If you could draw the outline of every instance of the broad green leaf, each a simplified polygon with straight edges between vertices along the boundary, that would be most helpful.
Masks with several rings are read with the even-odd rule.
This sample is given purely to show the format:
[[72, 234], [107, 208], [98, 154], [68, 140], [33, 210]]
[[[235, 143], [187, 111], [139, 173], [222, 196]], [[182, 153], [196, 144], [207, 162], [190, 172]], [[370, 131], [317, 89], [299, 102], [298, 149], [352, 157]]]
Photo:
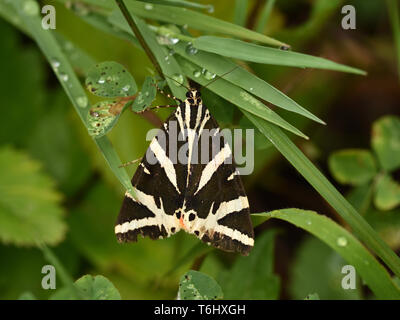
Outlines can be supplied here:
[[[120, 294], [113, 284], [109, 280], [103, 276], [99, 275], [95, 276], [90, 275], [86, 275], [82, 277], [75, 281], [74, 285], [77, 290], [81, 293], [81, 299], [86, 300], [121, 300]], [[62, 288], [52, 295], [50, 299], [53, 300], [71, 300], [76, 298], [69, 288]]]
[[363, 75], [367, 74], [362, 70], [347, 66], [322, 58], [300, 53], [267, 47], [239, 40], [210, 36], [202, 36], [197, 38], [193, 42], [193, 46], [197, 49], [218, 54], [227, 57], [264, 64], [268, 64], [284, 66], [289, 66], [303, 68], [314, 68], [332, 70]]
[[134, 95], [137, 91], [136, 83], [132, 75], [128, 72], [124, 66], [116, 62], [111, 61], [108, 61], [97, 64], [91, 68], [87, 75], [85, 82], [88, 90], [95, 95], [102, 97], [112, 98], [121, 97], [128, 97]]
[[102, 101], [97, 103], [89, 110], [88, 115], [87, 121], [88, 127], [88, 131], [90, 135], [96, 137], [100, 137], [108, 133], [116, 124], [120, 116], [127, 106], [131, 105], [131, 100], [127, 98], [125, 99], [118, 99]]
[[[237, 105], [239, 108], [270, 122], [275, 124], [304, 138], [308, 138], [304, 134], [287, 122], [248, 92], [237, 87], [224, 79], [220, 79], [214, 82], [207, 87], [209, 89], [233, 104]], [[202, 85], [209, 83], [209, 79], [207, 79], [203, 76], [196, 77], [194, 74], [198, 69], [198, 67], [189, 61], [177, 55], [177, 60], [187, 76]]]
[[300, 114], [317, 122], [324, 123], [324, 122], [307, 110], [302, 107], [283, 93], [268, 83], [241, 67], [240, 67], [229, 59], [212, 53], [196, 50], [198, 49], [193, 50], [193, 46], [190, 44], [180, 42], [173, 46], [175, 52], [199, 66], [197, 70], [194, 71], [193, 80], [196, 81], [201, 76], [201, 72], [203, 68], [217, 76], [223, 76], [224, 79], [256, 96], [277, 106], [290, 111]]
[[400, 184], [393, 180], [391, 176], [386, 173], [378, 178], [375, 188], [375, 192], [374, 203], [377, 208], [384, 211], [390, 210], [396, 208], [400, 203]]
[[372, 154], [368, 150], [356, 149], [348, 149], [335, 152], [330, 155], [328, 162], [330, 171], [336, 180], [342, 184], [359, 185], [365, 184], [373, 178], [377, 172], [375, 160]]
[[400, 288], [395, 285], [387, 271], [376, 259], [352, 234], [329, 218], [311, 211], [296, 209], [285, 209], [273, 211], [268, 213], [253, 214], [256, 216], [263, 217], [267, 219], [274, 218], [286, 221], [309, 232], [324, 242], [338, 253], [345, 259], [347, 263], [353, 265], [357, 272], [368, 286], [379, 299], [400, 299]]
[[132, 105], [132, 111], [137, 112], [143, 111], [145, 109], [150, 106], [156, 97], [157, 90], [156, 89], [154, 79], [151, 77], [146, 77], [141, 89], [138, 94], [137, 98], [135, 100]]
[[311, 293], [313, 294], [308, 294], [304, 300], [320, 300], [319, 294], [317, 293]]
[[289, 272], [290, 281], [288, 290], [290, 294], [290, 299], [303, 299], [310, 292], [318, 292], [318, 296], [324, 300], [357, 300], [361, 298], [362, 284], [359, 277], [356, 278], [356, 289], [343, 290], [341, 283], [343, 278], [346, 274], [342, 274], [342, 267], [348, 264], [340, 255], [320, 240], [314, 237], [307, 236], [297, 248]]
[[253, 31], [231, 23], [194, 11], [190, 11], [185, 8], [181, 8], [162, 5], [155, 5], [151, 8], [146, 9], [146, 4], [135, 1], [129, 1], [126, 4], [131, 13], [143, 18], [151, 19], [175, 24], [183, 26], [187, 25], [192, 28], [210, 33], [221, 33], [244, 39], [261, 42], [273, 46], [285, 46], [286, 44], [262, 34]]
[[256, 238], [254, 247], [248, 257], [241, 256], [237, 258], [233, 266], [230, 270], [224, 270], [218, 279], [217, 279], [223, 289], [225, 299], [278, 299], [280, 290], [280, 278], [274, 274], [274, 240], [276, 232], [273, 230], [265, 232]]
[[178, 300], [214, 300], [223, 298], [223, 293], [221, 288], [217, 282], [214, 279], [207, 275], [198, 271], [190, 270], [182, 276], [180, 281], [178, 295]]
[[390, 171], [395, 170], [400, 167], [400, 118], [396, 116], [385, 116], [375, 121], [372, 127], [372, 136], [371, 141], [372, 147], [376, 154], [383, 169]]
[[32, 246], [42, 243], [46, 243], [52, 245], [59, 243], [64, 237], [66, 230], [66, 226], [62, 218], [63, 214], [63, 210], [60, 205], [61, 195], [54, 189], [54, 183], [51, 178], [41, 172], [40, 164], [32, 159], [26, 154], [9, 147], [2, 147], [0, 150], [0, 240], [4, 243], [10, 243], [18, 245], [27, 245]]

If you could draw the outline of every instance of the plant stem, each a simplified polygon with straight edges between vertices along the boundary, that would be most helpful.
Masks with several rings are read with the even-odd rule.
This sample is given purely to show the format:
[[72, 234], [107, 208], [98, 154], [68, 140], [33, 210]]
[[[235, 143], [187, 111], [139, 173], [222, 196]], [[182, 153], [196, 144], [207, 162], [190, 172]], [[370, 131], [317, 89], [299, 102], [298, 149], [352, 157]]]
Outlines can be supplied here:
[[153, 53], [142, 36], [136, 24], [132, 18], [123, 0], [115, 0], [125, 18], [133, 32], [149, 58], [160, 76], [164, 78], [163, 75], [162, 69]]

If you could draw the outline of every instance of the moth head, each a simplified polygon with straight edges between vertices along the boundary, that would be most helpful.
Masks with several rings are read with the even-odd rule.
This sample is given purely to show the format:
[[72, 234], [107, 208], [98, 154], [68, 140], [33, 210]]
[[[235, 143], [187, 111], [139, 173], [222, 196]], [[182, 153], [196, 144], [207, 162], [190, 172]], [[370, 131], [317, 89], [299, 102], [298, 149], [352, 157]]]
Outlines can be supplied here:
[[188, 100], [190, 104], [199, 104], [201, 101], [201, 94], [198, 90], [194, 89], [190, 89], [186, 94], [187, 100]]

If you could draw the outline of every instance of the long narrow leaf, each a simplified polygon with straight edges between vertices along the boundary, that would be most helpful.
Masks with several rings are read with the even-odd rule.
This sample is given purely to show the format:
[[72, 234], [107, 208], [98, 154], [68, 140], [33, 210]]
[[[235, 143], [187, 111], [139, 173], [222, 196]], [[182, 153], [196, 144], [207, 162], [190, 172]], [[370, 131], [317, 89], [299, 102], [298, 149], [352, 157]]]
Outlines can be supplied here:
[[260, 33], [263, 33], [268, 22], [269, 18], [270, 15], [276, 0], [267, 0], [267, 1], [262, 10], [256, 26], [256, 31]]
[[364, 71], [344, 65], [322, 58], [300, 53], [272, 48], [238, 40], [211, 36], [202, 36], [197, 38], [196, 38], [193, 44], [198, 49], [237, 59], [259, 63], [286, 66], [305, 68], [311, 68], [326, 69], [363, 75], [367, 74]]
[[298, 209], [284, 209], [274, 211], [267, 213], [254, 214], [251, 216], [265, 219], [274, 218], [284, 220], [293, 224], [309, 232], [324, 242], [342, 256], [350, 265], [354, 266], [357, 272], [379, 299], [400, 299], [400, 288], [394, 283], [386, 270], [375, 258], [352, 234], [329, 218], [311, 211], [307, 211]]

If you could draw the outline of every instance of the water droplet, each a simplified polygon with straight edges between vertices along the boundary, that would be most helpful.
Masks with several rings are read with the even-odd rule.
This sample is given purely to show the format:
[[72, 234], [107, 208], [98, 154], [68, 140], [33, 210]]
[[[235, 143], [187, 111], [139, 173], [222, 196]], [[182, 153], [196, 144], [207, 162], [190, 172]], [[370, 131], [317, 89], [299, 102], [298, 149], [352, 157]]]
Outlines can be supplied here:
[[63, 73], [59, 73], [61, 74], [59, 75], [61, 80], [65, 82], [67, 82], [69, 78], [67, 74]]
[[184, 83], [184, 79], [183, 75], [179, 74], [175, 74], [171, 77], [175, 80], [174, 82], [178, 87], [178, 83], [182, 85]]
[[88, 102], [88, 100], [86, 96], [81, 96], [82, 97], [78, 97], [76, 100], [79, 107], [84, 108], [87, 106]]
[[179, 42], [179, 39], [177, 38], [172, 37], [165, 35], [161, 36], [157, 36], [157, 42], [162, 45], [174, 45]]
[[344, 237], [339, 237], [337, 240], [337, 245], [341, 247], [345, 247], [346, 246], [348, 242], [346, 238]]
[[37, 2], [32, 0], [27, 0], [23, 5], [23, 9], [24, 13], [31, 16], [38, 15], [40, 10]]
[[279, 48], [279, 49], [285, 51], [289, 51], [290, 50], [290, 46], [284, 45], [280, 47]]
[[192, 43], [189, 42], [185, 49], [186, 53], [190, 55], [194, 55], [197, 54], [198, 50], [198, 49], [193, 46]]
[[309, 220], [306, 221], [307, 225], [311, 225], [313, 223]]
[[128, 92], [131, 86], [130, 85], [126, 85], [121, 89], [125, 92]]
[[154, 6], [152, 4], [148, 3], [147, 4], [146, 3], [144, 7], [145, 9], [146, 10], [153, 10]]
[[197, 78], [201, 76], [201, 71], [200, 70], [196, 70], [193, 72], [193, 76]]
[[99, 84], [104, 84], [105, 83], [105, 79], [104, 78], [100, 78], [98, 81]]
[[214, 13], [214, 6], [213, 5], [209, 5], [207, 8], [208, 13]]
[[248, 89], [252, 92], [254, 89], [252, 86], [251, 88]]
[[50, 62], [52, 66], [56, 71], [60, 66], [60, 63], [57, 59], [53, 58], [53, 60], [52, 58]]
[[204, 78], [208, 80], [213, 80], [216, 76], [216, 74], [209, 71], [205, 69], [203, 71]]

